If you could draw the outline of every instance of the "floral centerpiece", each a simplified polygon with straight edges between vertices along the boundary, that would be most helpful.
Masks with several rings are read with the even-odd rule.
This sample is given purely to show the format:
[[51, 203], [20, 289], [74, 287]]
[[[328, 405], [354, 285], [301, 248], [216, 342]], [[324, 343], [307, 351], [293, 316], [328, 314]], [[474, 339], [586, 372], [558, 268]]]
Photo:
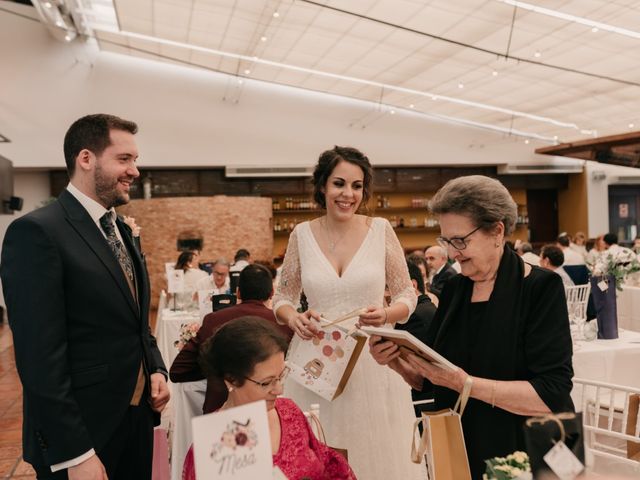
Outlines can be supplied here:
[[197, 333], [200, 328], [200, 324], [193, 322], [191, 323], [183, 323], [180, 328], [180, 332], [179, 337], [174, 343], [174, 347], [180, 350], [193, 338], [195, 337]]
[[637, 255], [630, 249], [623, 247], [613, 247], [608, 250], [602, 252], [597, 255], [587, 258], [586, 263], [593, 277], [601, 277], [605, 278], [609, 276], [613, 277], [617, 289], [622, 291], [622, 286], [626, 281], [628, 276], [636, 272], [640, 272], [640, 261]]
[[517, 451], [504, 457], [495, 457], [485, 461], [486, 465], [486, 470], [482, 480], [509, 480], [513, 479], [526, 480], [530, 480], [532, 477], [529, 458], [525, 452]]

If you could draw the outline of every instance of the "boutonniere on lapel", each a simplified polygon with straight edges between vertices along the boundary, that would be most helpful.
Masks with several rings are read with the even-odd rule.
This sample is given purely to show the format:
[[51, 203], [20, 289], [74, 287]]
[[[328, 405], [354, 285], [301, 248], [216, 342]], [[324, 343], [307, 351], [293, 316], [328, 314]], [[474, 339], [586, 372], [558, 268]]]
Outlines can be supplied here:
[[127, 216], [123, 216], [122, 219], [125, 225], [129, 228], [135, 245], [144, 262], [145, 258], [145, 254], [141, 251], [140, 235], [141, 227], [137, 225], [134, 217]]

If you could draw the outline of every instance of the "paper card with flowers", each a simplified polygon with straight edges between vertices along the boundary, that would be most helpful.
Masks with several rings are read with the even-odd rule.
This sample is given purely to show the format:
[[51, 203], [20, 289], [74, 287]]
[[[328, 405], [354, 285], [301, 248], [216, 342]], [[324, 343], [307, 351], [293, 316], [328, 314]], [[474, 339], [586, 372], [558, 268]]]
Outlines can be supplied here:
[[197, 417], [192, 419], [193, 439], [193, 446], [196, 474], [197, 479], [250, 480], [272, 478], [273, 468], [266, 404], [264, 400], [236, 407]]
[[335, 322], [325, 322], [320, 329], [317, 335], [311, 340], [303, 340], [296, 335], [292, 340], [287, 355], [287, 364], [290, 370], [289, 378], [317, 394], [323, 398], [330, 401], [338, 397], [345, 388], [352, 371], [366, 342], [366, 336], [357, 332], [353, 332]]

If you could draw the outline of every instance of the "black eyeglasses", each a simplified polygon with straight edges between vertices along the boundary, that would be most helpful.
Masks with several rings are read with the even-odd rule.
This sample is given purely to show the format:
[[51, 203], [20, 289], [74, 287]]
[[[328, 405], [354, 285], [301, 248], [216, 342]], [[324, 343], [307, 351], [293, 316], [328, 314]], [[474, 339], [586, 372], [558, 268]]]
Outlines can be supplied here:
[[287, 377], [291, 369], [287, 366], [278, 377], [274, 378], [271, 380], [259, 382], [248, 377], [245, 377], [245, 379], [250, 381], [255, 384], [268, 391], [274, 389], [278, 383], [283, 384]]
[[462, 237], [454, 237], [450, 239], [441, 236], [437, 238], [437, 241], [440, 246], [446, 250], [450, 244], [454, 249], [459, 250], [464, 250], [467, 246], [466, 239], [481, 228], [481, 226], [476, 228], [472, 231], [466, 235]]

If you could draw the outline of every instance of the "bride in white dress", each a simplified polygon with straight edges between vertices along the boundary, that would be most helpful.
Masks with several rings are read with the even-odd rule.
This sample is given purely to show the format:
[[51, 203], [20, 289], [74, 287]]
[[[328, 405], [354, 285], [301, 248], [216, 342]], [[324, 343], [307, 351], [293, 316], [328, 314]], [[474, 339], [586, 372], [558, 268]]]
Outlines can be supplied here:
[[[366, 203], [371, 193], [372, 169], [366, 156], [352, 148], [336, 147], [321, 155], [313, 177], [315, 201], [327, 210], [325, 216], [298, 225], [291, 234], [283, 266], [278, 290], [273, 300], [276, 317], [280, 323], [286, 324], [303, 339], [311, 339], [316, 329], [314, 322], [321, 315], [327, 319], [334, 319], [361, 307], [367, 307], [367, 312], [351, 322], [366, 325], [391, 327], [395, 322], [405, 322], [415, 308], [416, 300], [401, 246], [387, 219], [367, 217], [356, 213], [361, 205]], [[291, 380], [286, 381], [284, 394], [306, 409], [313, 403], [320, 403], [320, 414], [329, 445], [347, 449], [350, 465], [360, 480], [425, 479], [425, 467], [411, 463], [410, 448], [414, 415], [409, 388], [401, 377], [377, 364], [364, 348], [342, 395], [331, 402], [325, 400]], [[296, 311], [303, 290], [310, 308], [302, 315]], [[389, 289], [392, 299], [389, 306], [384, 306], [385, 283]]]

